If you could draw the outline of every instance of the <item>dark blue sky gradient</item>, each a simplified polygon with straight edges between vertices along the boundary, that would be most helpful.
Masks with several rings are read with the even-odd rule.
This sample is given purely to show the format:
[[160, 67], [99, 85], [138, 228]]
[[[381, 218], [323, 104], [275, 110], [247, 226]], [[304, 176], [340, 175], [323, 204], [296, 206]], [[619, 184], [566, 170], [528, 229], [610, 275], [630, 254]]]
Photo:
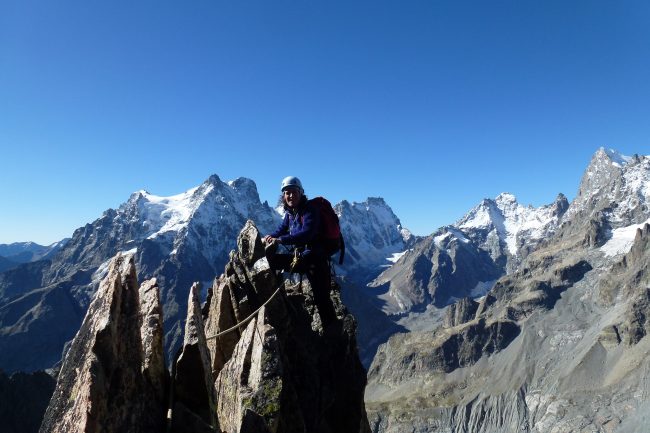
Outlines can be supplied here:
[[159, 195], [174, 195], [199, 184], [214, 172], [226, 181], [243, 175], [256, 181], [262, 198], [275, 203], [280, 178], [292, 173], [301, 177], [309, 194], [359, 201], [369, 196], [383, 196], [405, 225], [419, 235], [453, 222], [482, 199], [509, 190], [523, 203], [538, 206], [552, 201], [560, 191], [572, 198], [591, 155], [602, 145], [629, 154], [650, 154], [650, 5], [646, 2], [584, 1], [224, 1], [38, 1], [0, 2], [0, 243], [25, 240], [49, 243], [71, 234], [73, 230], [126, 200], [131, 192], [142, 188]]

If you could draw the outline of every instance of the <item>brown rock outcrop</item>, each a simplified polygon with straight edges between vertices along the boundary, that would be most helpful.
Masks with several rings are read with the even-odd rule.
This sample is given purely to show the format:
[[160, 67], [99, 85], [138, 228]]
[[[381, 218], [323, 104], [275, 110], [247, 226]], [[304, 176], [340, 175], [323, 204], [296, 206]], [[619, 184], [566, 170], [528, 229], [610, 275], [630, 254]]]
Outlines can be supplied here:
[[141, 333], [142, 345], [144, 353], [142, 370], [147, 379], [155, 389], [157, 395], [162, 396], [165, 394], [168, 383], [168, 378], [165, 366], [163, 344], [163, 318], [159, 287], [155, 278], [142, 282], [139, 291], [140, 303]]
[[479, 307], [479, 303], [471, 299], [466, 297], [451, 305], [446, 310], [443, 326], [448, 327], [453, 327], [473, 320]]
[[[217, 313], [208, 314], [205, 324], [205, 331], [206, 335], [213, 336], [236, 325], [237, 322], [233, 308], [233, 302], [231, 294], [229, 280], [225, 278], [221, 278], [214, 281], [213, 290], [213, 295], [210, 300], [209, 311], [213, 311]], [[207, 342], [211, 357], [211, 366], [214, 378], [218, 375], [226, 362], [232, 355], [235, 346], [241, 334], [239, 328], [216, 338], [210, 338]]]
[[[144, 319], [140, 315], [140, 304], [137, 279], [132, 255], [119, 255], [112, 260], [107, 277], [103, 280], [78, 333], [61, 368], [54, 395], [47, 410], [40, 432], [135, 432], [145, 432], [160, 431], [164, 424], [163, 396], [155, 383], [161, 383], [164, 378], [149, 379], [149, 373], [165, 369], [153, 363], [163, 360], [162, 353], [153, 357], [153, 347], [144, 349], [141, 331], [142, 321], [155, 325], [155, 320], [149, 321], [146, 312]], [[154, 327], [150, 329], [152, 337], [151, 341], [158, 340], [153, 335], [163, 330]], [[144, 355], [150, 353], [146, 364]]]
[[45, 432], [157, 432], [165, 430], [165, 413], [168, 431], [175, 433], [367, 433], [369, 428], [363, 400], [366, 376], [358, 356], [355, 333], [357, 324], [341, 302], [338, 285], [333, 284], [331, 298], [337, 319], [323, 329], [308, 281], [289, 283], [276, 276], [267, 264], [257, 228], [249, 221], [238, 238], [238, 250], [231, 252], [225, 273], [216, 280], [203, 312], [199, 303], [199, 284], [195, 283], [190, 290], [183, 345], [172, 367], [171, 381], [163, 362], [162, 319], [158, 287], [155, 280], [146, 281], [139, 289], [132, 256], [119, 255], [114, 258], [63, 364], [54, 396], [50, 403], [40, 431]]
[[217, 413], [224, 431], [236, 431], [277, 432], [278, 427], [280, 403], [283, 387], [280, 353], [274, 328], [269, 325], [265, 316], [266, 311], [263, 307], [254, 319], [248, 325], [236, 346], [233, 355], [221, 371], [215, 383], [218, 395]]
[[593, 218], [589, 220], [586, 226], [586, 232], [582, 244], [585, 246], [598, 246], [602, 245], [605, 241], [607, 236], [607, 219], [603, 213], [597, 213]]
[[[244, 330], [234, 330], [228, 334], [222, 334], [209, 343], [213, 359], [213, 370], [216, 374], [217, 412], [222, 430], [229, 433], [262, 432], [310, 432], [336, 433], [369, 431], [363, 400], [365, 385], [365, 372], [359, 360], [355, 337], [356, 323], [341, 302], [338, 286], [333, 287], [331, 298], [337, 317], [336, 321], [323, 329], [310, 286], [305, 278], [300, 284], [280, 281], [269, 268], [262, 249], [251, 246], [260, 245], [259, 235], [253, 224], [249, 221], [237, 240], [241, 251], [232, 254], [224, 275], [218, 280], [206, 322], [208, 338], [246, 320], [251, 319]], [[241, 315], [245, 304], [254, 317]]]

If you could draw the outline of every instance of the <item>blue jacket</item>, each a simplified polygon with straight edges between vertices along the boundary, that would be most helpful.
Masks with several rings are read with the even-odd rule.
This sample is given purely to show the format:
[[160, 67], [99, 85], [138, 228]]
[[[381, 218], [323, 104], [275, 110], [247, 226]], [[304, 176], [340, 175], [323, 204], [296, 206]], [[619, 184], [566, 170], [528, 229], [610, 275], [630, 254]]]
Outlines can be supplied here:
[[304, 198], [297, 210], [293, 211], [289, 209], [285, 213], [283, 221], [276, 231], [270, 234], [273, 238], [278, 238], [279, 242], [284, 245], [292, 245], [305, 248], [304, 254], [308, 254], [309, 252], [324, 253], [321, 243], [318, 238], [320, 223], [320, 212]]

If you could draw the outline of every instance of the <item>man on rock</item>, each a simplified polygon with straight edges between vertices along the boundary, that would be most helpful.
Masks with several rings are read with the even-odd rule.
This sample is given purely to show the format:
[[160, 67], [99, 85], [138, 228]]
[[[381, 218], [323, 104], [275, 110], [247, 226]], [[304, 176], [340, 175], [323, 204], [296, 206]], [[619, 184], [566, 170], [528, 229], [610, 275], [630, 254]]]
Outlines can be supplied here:
[[[267, 245], [267, 257], [271, 269], [306, 275], [313, 290], [315, 300], [324, 328], [336, 318], [333, 306], [330, 299], [331, 281], [329, 258], [321, 229], [321, 218], [319, 210], [307, 200], [300, 180], [294, 176], [290, 176], [283, 179], [281, 187], [282, 201], [285, 211], [284, 219], [276, 231], [266, 236], [264, 240]], [[293, 254], [279, 254], [275, 252], [278, 244], [293, 247]]]

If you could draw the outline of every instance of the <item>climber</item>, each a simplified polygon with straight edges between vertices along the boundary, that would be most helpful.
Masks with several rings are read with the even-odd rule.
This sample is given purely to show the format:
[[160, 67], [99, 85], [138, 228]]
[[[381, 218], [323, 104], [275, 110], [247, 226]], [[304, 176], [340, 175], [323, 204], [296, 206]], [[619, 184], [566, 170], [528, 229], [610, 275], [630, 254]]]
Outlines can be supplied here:
[[[330, 297], [331, 281], [329, 258], [332, 253], [332, 249], [322, 235], [321, 215], [315, 204], [307, 200], [300, 180], [294, 176], [284, 178], [281, 185], [282, 201], [285, 212], [284, 218], [277, 230], [265, 237], [267, 258], [272, 269], [294, 273], [305, 274], [313, 290], [315, 301], [324, 327], [333, 321], [336, 317]], [[276, 253], [278, 244], [284, 245], [293, 250], [291, 254]]]

